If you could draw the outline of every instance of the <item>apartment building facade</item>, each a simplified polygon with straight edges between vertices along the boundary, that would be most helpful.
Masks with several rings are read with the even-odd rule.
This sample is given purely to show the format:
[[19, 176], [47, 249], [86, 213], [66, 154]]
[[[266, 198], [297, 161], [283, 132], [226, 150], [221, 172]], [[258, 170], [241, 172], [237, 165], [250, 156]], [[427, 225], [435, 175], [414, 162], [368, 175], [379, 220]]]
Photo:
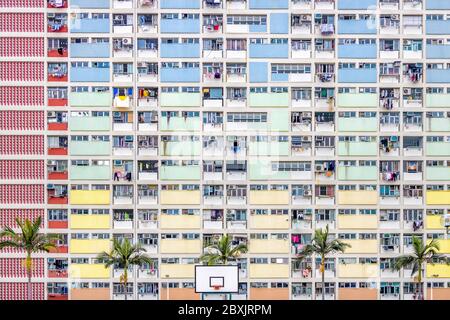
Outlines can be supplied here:
[[[190, 299], [213, 299], [219, 297], [194, 293], [194, 268], [205, 248], [226, 232], [233, 237], [233, 245], [245, 243], [250, 251], [232, 263], [240, 266], [239, 291], [231, 299], [320, 299], [324, 290], [326, 299], [359, 299], [404, 300], [417, 299], [417, 286], [409, 270], [392, 271], [394, 258], [411, 252], [413, 235], [428, 241], [438, 239], [441, 254], [450, 255], [450, 240], [445, 227], [450, 221], [450, 0], [46, 0], [1, 0], [0, 11], [0, 225], [15, 226], [15, 218], [43, 217], [43, 231], [62, 235], [56, 249], [47, 254], [37, 254], [34, 259], [33, 299], [135, 299], [139, 300]], [[110, 250], [112, 238], [127, 238], [144, 246], [154, 263], [130, 270], [132, 276], [126, 293], [118, 281], [123, 270], [113, 267], [107, 269], [96, 259], [97, 253]], [[318, 256], [299, 262], [295, 258], [317, 229], [328, 225], [333, 236], [352, 245], [344, 254], [327, 257], [324, 288], [321, 281]], [[26, 299], [26, 276], [22, 266], [23, 252], [4, 250], [0, 252], [0, 299]], [[450, 299], [450, 266], [438, 263], [425, 266], [425, 299]]]

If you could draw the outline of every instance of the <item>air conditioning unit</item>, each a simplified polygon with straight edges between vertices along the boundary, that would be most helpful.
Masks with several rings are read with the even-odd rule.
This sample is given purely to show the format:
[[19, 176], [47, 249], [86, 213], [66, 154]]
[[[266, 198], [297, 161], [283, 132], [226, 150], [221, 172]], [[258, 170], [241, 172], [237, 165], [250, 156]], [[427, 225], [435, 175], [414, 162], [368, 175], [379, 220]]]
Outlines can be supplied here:
[[306, 21], [311, 21], [311, 16], [309, 15], [301, 15], [301, 20]]
[[52, 117], [56, 117], [56, 112], [54, 111], [50, 111], [49, 113], [48, 111], [47, 117], [50, 117], [48, 118]]
[[318, 171], [323, 171], [323, 165], [321, 164], [316, 164], [315, 166], [315, 170]]
[[48, 13], [47, 17], [50, 18], [55, 18], [55, 13]]
[[406, 95], [411, 95], [412, 91], [411, 88], [404, 88], [403, 90], [403, 94]]
[[132, 44], [132, 38], [123, 38], [122, 41], [123, 44], [126, 45]]
[[391, 14], [391, 19], [394, 20], [399, 20], [399, 15], [393, 14], [392, 16]]
[[114, 17], [114, 21], [123, 21], [124, 20], [122, 15], [117, 15]]
[[55, 187], [54, 184], [47, 184], [47, 188], [48, 190], [52, 190], [56, 188]]

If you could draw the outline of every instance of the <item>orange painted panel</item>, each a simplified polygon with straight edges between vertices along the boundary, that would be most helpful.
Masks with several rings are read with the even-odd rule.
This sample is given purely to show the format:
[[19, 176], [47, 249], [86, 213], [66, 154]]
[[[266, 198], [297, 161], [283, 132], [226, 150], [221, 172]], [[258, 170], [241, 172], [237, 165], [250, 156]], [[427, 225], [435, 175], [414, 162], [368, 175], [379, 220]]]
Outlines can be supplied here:
[[161, 288], [161, 292], [160, 299], [163, 300], [200, 300], [200, 294], [196, 293], [194, 288], [169, 288], [169, 292], [168, 293], [166, 288]]
[[250, 300], [289, 300], [289, 288], [250, 288]]
[[339, 288], [338, 291], [338, 300], [377, 300], [377, 289], [369, 288]]
[[433, 288], [432, 291], [429, 287], [427, 290], [427, 300], [450, 300], [450, 288]]
[[77, 288], [73, 288], [75, 289], [71, 289], [71, 300], [110, 300], [110, 289], [108, 288], [87, 288], [83, 289]]

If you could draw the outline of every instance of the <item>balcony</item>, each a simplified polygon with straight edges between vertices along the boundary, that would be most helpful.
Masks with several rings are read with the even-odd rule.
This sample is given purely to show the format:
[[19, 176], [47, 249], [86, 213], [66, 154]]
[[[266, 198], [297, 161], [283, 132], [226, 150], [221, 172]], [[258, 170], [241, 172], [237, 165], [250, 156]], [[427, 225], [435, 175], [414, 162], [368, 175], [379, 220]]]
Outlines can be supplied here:
[[338, 117], [337, 123], [339, 132], [376, 132], [378, 128], [378, 122], [376, 117], [364, 118], [366, 117]]
[[256, 141], [250, 141], [249, 146], [248, 155], [251, 156], [289, 156], [290, 153], [289, 150], [290, 149], [289, 142], [269, 141], [260, 142]]
[[70, 151], [70, 155], [76, 156], [77, 155], [90, 155], [94, 156], [109, 155], [111, 154], [111, 146], [110, 142], [106, 141], [70, 141], [69, 149]]
[[346, 44], [344, 45], [338, 45], [338, 58], [364, 59], [377, 59], [377, 44]]
[[163, 205], [199, 205], [201, 197], [200, 196], [200, 191], [196, 190], [162, 190], [160, 197], [160, 203]]
[[196, 82], [196, 83], [200, 82], [200, 68], [161, 68], [160, 81], [163, 82]]
[[110, 43], [70, 43], [70, 57], [73, 58], [110, 58]]
[[450, 10], [450, 1], [448, 0], [426, 0], [426, 9], [429, 10]]
[[443, 220], [443, 215], [427, 215], [425, 221], [425, 228], [431, 230], [442, 230], [444, 229]]
[[377, 263], [362, 263], [346, 264], [340, 263], [338, 266], [338, 277], [345, 278], [377, 278], [379, 271], [379, 267]]
[[249, 0], [249, 9], [288, 9], [289, 5], [289, 4], [288, 0]]
[[71, 116], [69, 119], [69, 127], [71, 131], [109, 131], [111, 128], [111, 121], [110, 117], [104, 117], [82, 116], [84, 117]]
[[165, 92], [160, 93], [160, 103], [161, 107], [199, 107], [201, 104], [201, 94], [196, 92], [195, 93], [183, 92], [177, 92], [173, 93]]
[[288, 190], [250, 190], [249, 195], [249, 204], [254, 205], [288, 205], [290, 196]]
[[377, 300], [378, 294], [378, 289], [374, 288], [338, 288], [338, 300]]
[[427, 142], [426, 145], [426, 155], [429, 156], [450, 156], [450, 143], [448, 142]]
[[338, 205], [375, 205], [378, 203], [378, 196], [377, 191], [362, 190], [348, 191], [338, 190]]
[[282, 58], [289, 58], [289, 48], [288, 43], [282, 44], [274, 44], [270, 43], [264, 44], [256, 44], [250, 43], [249, 50], [249, 58], [261, 58], [265, 59]]
[[[450, 83], [450, 69], [427, 69], [426, 72], [427, 83]], [[450, 23], [449, 26], [450, 28]]]
[[163, 300], [200, 300], [200, 294], [196, 293], [194, 288], [169, 288], [169, 289], [162, 287], [160, 290], [160, 299]]
[[163, 229], [200, 229], [201, 225], [201, 220], [199, 215], [173, 215], [161, 214], [160, 219], [160, 228]]
[[370, 215], [356, 214], [358, 215], [347, 215], [339, 214], [337, 220], [339, 229], [378, 229], [378, 217], [376, 214]]
[[378, 146], [376, 141], [372, 142], [347, 141], [338, 141], [338, 156], [375, 156], [378, 154]]
[[110, 190], [69, 190], [69, 203], [72, 205], [110, 205]]
[[289, 93], [274, 93], [250, 93], [248, 99], [249, 107], [257, 107], [255, 108], [264, 107], [275, 108], [284, 107], [288, 107], [289, 103]]
[[106, 9], [110, 8], [110, 0], [70, 0], [70, 7], [75, 9], [79, 8], [84, 9]]
[[269, 263], [271, 264], [249, 264], [249, 279], [270, 279], [285, 278], [289, 278], [289, 265], [287, 264]]
[[272, 214], [270, 215], [250, 215], [250, 229], [290, 229], [289, 215], [276, 215]]
[[110, 33], [110, 19], [98, 19], [86, 18], [84, 19], [70, 19], [69, 24], [69, 29], [71, 33]]
[[290, 244], [288, 239], [271, 239], [267, 240], [259, 239], [251, 239], [249, 243], [249, 253], [254, 254], [288, 254], [290, 251]]
[[301, 180], [308, 180], [312, 179], [312, 175], [311, 171], [273, 171], [271, 165], [270, 160], [262, 161], [263, 160], [257, 161], [256, 160], [250, 162], [248, 167], [249, 177], [250, 180], [294, 180], [292, 179]]
[[444, 35], [448, 34], [448, 30], [450, 29], [450, 20], [427, 20], [426, 23], [426, 34], [429, 35]]
[[378, 97], [376, 93], [339, 93], [337, 96], [337, 106], [341, 108], [347, 108], [345, 107], [354, 108], [374, 108], [378, 107]]
[[160, 50], [160, 54], [161, 58], [200, 58], [200, 47], [199, 43], [161, 43]]
[[347, 254], [377, 254], [378, 252], [378, 240], [374, 239], [362, 240], [355, 239], [351, 239], [349, 240], [343, 240], [343, 241], [348, 244], [352, 246], [351, 247], [346, 249], [345, 252]]
[[177, 263], [171, 264], [167, 264], [163, 263], [160, 267], [160, 272], [161, 278], [178, 279], [193, 279], [195, 276], [195, 265], [193, 264], [181, 264]]
[[89, 215], [81, 214], [70, 214], [70, 229], [108, 229], [112, 226], [110, 222], [111, 218], [109, 214], [87, 214]]
[[112, 97], [110, 92], [71, 92], [69, 95], [69, 103], [71, 107], [111, 107], [111, 101]]
[[[374, 19], [369, 19], [367, 20], [338, 20], [338, 34], [376, 34], [377, 31], [376, 22]], [[360, 1], [359, 1], [355, 3], [360, 3]]]
[[[202, 245], [201, 240], [196, 240], [174, 239], [162, 239], [160, 245], [160, 253], [163, 254], [200, 254], [202, 250]], [[163, 269], [163, 265], [161, 265], [161, 276], [164, 276]]]
[[160, 180], [201, 180], [201, 171], [200, 166], [196, 165], [186, 165], [168, 166], [162, 165], [160, 169], [159, 176]]
[[442, 45], [444, 44], [439, 45], [427, 44], [426, 49], [426, 58], [429, 59], [449, 59], [450, 57], [450, 45]]
[[74, 288], [70, 290], [71, 301], [72, 300], [110, 300], [110, 289], [108, 288]]
[[73, 82], [110, 82], [110, 68], [84, 67], [72, 67], [70, 71], [70, 81]]
[[374, 68], [350, 68], [348, 69], [338, 69], [338, 83], [377, 83], [377, 70]]
[[450, 190], [443, 190], [439, 191], [431, 190], [427, 190], [426, 193], [426, 204], [429, 205], [450, 205]]
[[[450, 254], [450, 239], [439, 239], [438, 241], [439, 249], [438, 253], [443, 254]], [[429, 241], [431, 240], [427, 240], [427, 243], [431, 242]]]
[[[160, 131], [201, 131], [202, 126], [202, 122], [200, 117], [190, 117], [186, 118], [182, 116], [172, 117], [168, 118], [166, 117], [162, 117], [159, 126]], [[175, 142], [172, 142], [172, 146], [175, 148]], [[170, 143], [168, 143], [167, 146], [168, 148]], [[165, 155], [171, 155], [166, 153], [165, 153]], [[183, 141], [182, 143], [188, 143]]]
[[196, 34], [200, 33], [200, 21], [197, 19], [160, 19], [160, 33], [176, 33], [180, 34], [191, 33], [196, 33]]
[[337, 9], [340, 10], [361, 10], [374, 9], [377, 5], [377, 0], [360, 0], [356, 1], [352, 0], [339, 0], [338, 2]]
[[439, 167], [431, 167], [427, 166], [426, 171], [426, 180], [435, 181], [450, 181], [450, 167], [445, 166]]
[[109, 268], [105, 268], [104, 264], [77, 264], [71, 263], [69, 266], [69, 278], [76, 279], [109, 279], [111, 273]]
[[111, 245], [111, 241], [108, 239], [70, 239], [70, 254], [98, 254], [102, 252], [109, 252]]
[[110, 175], [111, 169], [109, 165], [107, 166], [77, 166], [71, 165], [69, 173], [69, 179], [76, 180], [110, 180]]
[[200, 141], [163, 141], [160, 150], [162, 156], [197, 156], [201, 154], [201, 150], [202, 146]]
[[343, 181], [376, 181], [378, 178], [378, 168], [375, 166], [338, 166], [338, 180]]

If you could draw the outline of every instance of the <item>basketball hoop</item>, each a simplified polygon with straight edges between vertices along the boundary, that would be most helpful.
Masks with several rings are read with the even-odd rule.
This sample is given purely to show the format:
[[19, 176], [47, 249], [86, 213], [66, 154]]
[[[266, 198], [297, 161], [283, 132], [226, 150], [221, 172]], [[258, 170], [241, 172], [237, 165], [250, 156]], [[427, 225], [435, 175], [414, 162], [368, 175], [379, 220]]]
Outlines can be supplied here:
[[220, 288], [223, 286], [217, 285], [213, 285], [212, 288], [217, 291], [221, 289]]

